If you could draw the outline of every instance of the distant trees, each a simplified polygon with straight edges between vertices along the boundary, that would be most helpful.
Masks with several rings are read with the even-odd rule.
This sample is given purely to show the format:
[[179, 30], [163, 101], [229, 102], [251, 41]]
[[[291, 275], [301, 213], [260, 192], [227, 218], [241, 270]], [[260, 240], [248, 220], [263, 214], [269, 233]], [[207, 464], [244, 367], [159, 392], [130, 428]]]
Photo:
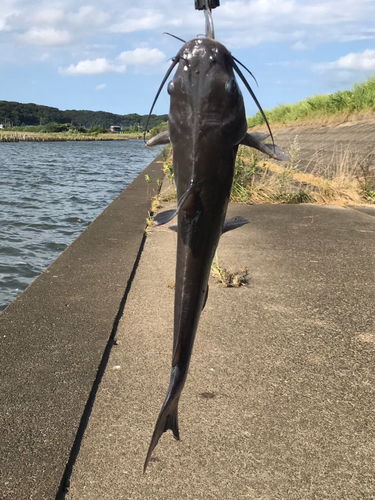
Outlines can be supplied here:
[[[11, 123], [15, 126], [38, 126], [52, 123], [64, 125], [69, 123], [73, 126], [79, 126], [87, 129], [91, 129], [99, 124], [108, 130], [111, 125], [118, 125], [125, 129], [132, 129], [137, 123], [140, 129], [144, 130], [147, 121], [148, 115], [129, 114], [125, 115], [121, 115], [100, 111], [95, 112], [87, 110], [70, 110], [62, 111], [56, 108], [34, 104], [24, 104], [16, 102], [4, 101], [0, 101], [0, 123]], [[168, 119], [168, 115], [153, 115], [149, 119], [148, 130]]]
[[150, 136], [153, 137], [160, 133], [165, 131], [168, 130], [168, 123], [166, 122], [162, 122], [157, 125], [151, 130], [150, 131]]
[[100, 133], [104, 133], [106, 132], [106, 128], [105, 130], [104, 126], [95, 125], [88, 130], [86, 130], [89, 134], [94, 135], [96, 135]]

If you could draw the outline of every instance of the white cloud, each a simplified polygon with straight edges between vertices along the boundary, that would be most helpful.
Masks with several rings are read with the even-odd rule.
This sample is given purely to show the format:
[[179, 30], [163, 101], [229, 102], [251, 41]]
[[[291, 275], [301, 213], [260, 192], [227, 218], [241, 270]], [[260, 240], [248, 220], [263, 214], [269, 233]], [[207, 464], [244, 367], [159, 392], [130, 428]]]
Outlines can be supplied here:
[[148, 30], [152, 30], [157, 28], [163, 26], [164, 18], [164, 14], [156, 13], [148, 14], [140, 12], [139, 17], [127, 16], [129, 15], [124, 16], [124, 20], [109, 27], [109, 32], [116, 33], [128, 33], [138, 31]]
[[127, 65], [138, 66], [154, 66], [159, 64], [165, 60], [165, 55], [157, 48], [152, 49], [145, 47], [137, 48], [131, 51], [124, 51], [113, 61], [109, 60], [106, 58], [98, 58], [94, 60], [89, 59], [81, 61], [75, 65], [73, 64], [66, 68], [60, 67], [59, 69], [59, 73], [65, 76], [80, 75], [96, 75], [108, 73], [125, 73]]
[[11, 26], [9, 24], [9, 17], [15, 14], [19, 12], [15, 5], [13, 1], [14, 0], [1, 0], [0, 15], [0, 32], [2, 31], [6, 31], [11, 30]]
[[105, 84], [100, 84], [98, 85], [94, 88], [98, 91], [104, 90], [105, 89], [107, 85]]
[[301, 41], [297, 41], [292, 47], [294, 50], [301, 51], [307, 50], [307, 46]]
[[44, 26], [47, 24], [50, 25], [54, 25], [61, 22], [64, 18], [64, 14], [63, 10], [54, 8], [48, 8], [40, 10], [34, 13], [30, 20], [36, 24], [40, 24]]
[[80, 26], [102, 26], [109, 22], [111, 18], [110, 14], [106, 12], [99, 10], [94, 7], [90, 5], [84, 5], [76, 12], [68, 14], [67, 18], [69, 22], [73, 25]]
[[[50, 39], [55, 45], [71, 42], [83, 41], [87, 44], [90, 37], [100, 35], [102, 43], [108, 42], [112, 33], [141, 33], [140, 37], [146, 38], [145, 31], [156, 31], [157, 36], [171, 27], [177, 28], [177, 35], [188, 39], [204, 31], [204, 15], [184, 2], [139, 0], [135, 3], [106, 0], [68, 0], [52, 2], [45, 0], [0, 0], [0, 29], [13, 30], [15, 34], [20, 34], [28, 43], [48, 45]], [[223, 0], [221, 6], [213, 11], [217, 39], [241, 48], [269, 42], [292, 42], [294, 50], [306, 50], [303, 46], [310, 47], [333, 41], [375, 40], [373, 21], [375, 17], [375, 1], [368, 0]], [[299, 38], [294, 35], [302, 32], [304, 36]], [[96, 57], [105, 56], [98, 53]]]
[[368, 71], [375, 71], [375, 50], [368, 49], [361, 53], [351, 53], [338, 59], [336, 63], [338, 68], [345, 69], [358, 69]]
[[157, 65], [165, 60], [165, 55], [159, 50], [155, 48], [154, 49], [144, 48], [137, 48], [132, 51], [124, 51], [118, 56], [118, 60], [128, 65]]
[[111, 62], [104, 58], [100, 58], [93, 60], [88, 60], [82, 61], [75, 65], [71, 65], [67, 68], [59, 67], [59, 73], [65, 76], [80, 75], [98, 75], [108, 73], [125, 73], [126, 69], [126, 65], [118, 65]]
[[282, 15], [290, 15], [296, 8], [296, 2], [293, 0], [256, 0], [254, 1], [240, 0], [227, 2], [221, 6], [221, 14], [227, 19], [242, 19], [246, 18], [249, 22], [254, 16], [261, 17], [276, 17]]
[[18, 40], [25, 44], [38, 45], [52, 46], [57, 45], [67, 45], [71, 40], [71, 35], [67, 31], [63, 30], [56, 30], [52, 28], [45, 29], [32, 29], [23, 34], [18, 37]]
[[293, 40], [292, 34], [298, 32], [304, 32], [304, 37], [299, 41], [308, 47], [334, 41], [341, 42], [351, 40], [375, 39], [373, 20], [375, 16], [375, 2], [371, 0], [270, 0], [237, 0], [227, 2], [214, 11], [214, 17], [216, 33], [223, 40], [228, 41], [235, 46], [240, 47], [252, 46], [265, 43]]
[[375, 50], [367, 49], [361, 53], [350, 53], [345, 56], [341, 57], [337, 60], [332, 62], [316, 64], [314, 67], [315, 71], [320, 73], [329, 70], [333, 69], [350, 70], [361, 70], [367, 72], [375, 72]]

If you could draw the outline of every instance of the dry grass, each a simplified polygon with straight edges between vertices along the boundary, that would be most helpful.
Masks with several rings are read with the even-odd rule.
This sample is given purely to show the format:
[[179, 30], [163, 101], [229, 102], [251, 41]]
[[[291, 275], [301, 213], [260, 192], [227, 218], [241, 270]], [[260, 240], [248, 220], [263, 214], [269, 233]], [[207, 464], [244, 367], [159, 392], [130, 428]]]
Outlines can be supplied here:
[[[0, 142], [18, 142], [22, 141], [33, 142], [50, 142], [73, 141], [103, 141], [124, 140], [128, 140], [130, 137], [123, 134], [101, 134], [93, 135], [77, 133], [73, 134], [68, 132], [57, 133], [25, 132], [11, 132], [4, 131], [0, 133]], [[141, 136], [130, 136], [133, 138], [144, 138]]]
[[211, 274], [216, 281], [221, 284], [225, 287], [238, 287], [246, 285], [248, 282], [248, 273], [246, 269], [234, 270], [229, 269], [225, 267], [223, 263], [219, 259], [216, 251], [215, 257], [212, 263], [211, 268]]
[[[283, 166], [262, 159], [258, 153], [244, 148], [240, 148], [236, 164], [236, 172], [232, 194], [232, 201], [248, 203], [303, 203], [334, 204], [342, 205], [351, 204], [366, 204], [375, 202], [375, 159], [373, 154], [362, 155], [345, 148], [335, 148], [332, 153], [331, 158], [327, 160], [320, 151], [316, 152], [306, 166], [304, 171], [299, 170], [299, 151], [298, 136], [288, 152], [291, 159], [289, 163]], [[308, 173], [312, 163], [315, 167]]]
[[[301, 203], [334, 204], [344, 206], [348, 204], [354, 204], [358, 205], [375, 203], [375, 153], [362, 154], [341, 146], [333, 149], [330, 157], [318, 150], [305, 165], [304, 170], [301, 170], [300, 151], [298, 135], [287, 152], [291, 160], [286, 164], [280, 165], [264, 159], [262, 155], [255, 150], [241, 145], [237, 154], [234, 180], [230, 201], [255, 204], [262, 203]], [[177, 201], [176, 189], [173, 180], [173, 161], [171, 148], [167, 149], [164, 158], [164, 172], [171, 184], [160, 194], [160, 201]]]
[[161, 191], [160, 197], [160, 201], [169, 202], [177, 202], [177, 192], [176, 188], [174, 184], [171, 184], [169, 187], [162, 192]]

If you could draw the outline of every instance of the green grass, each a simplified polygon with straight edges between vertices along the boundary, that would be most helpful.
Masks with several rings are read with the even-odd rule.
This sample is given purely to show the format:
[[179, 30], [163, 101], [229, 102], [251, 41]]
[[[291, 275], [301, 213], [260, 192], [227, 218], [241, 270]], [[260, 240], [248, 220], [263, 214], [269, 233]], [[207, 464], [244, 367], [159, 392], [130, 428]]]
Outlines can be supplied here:
[[[312, 97], [291, 105], [282, 104], [270, 110], [265, 110], [265, 115], [270, 123], [279, 123], [283, 124], [302, 120], [317, 119], [323, 118], [328, 116], [360, 112], [375, 112], [375, 75], [362, 83], [357, 83], [353, 86], [352, 90], [338, 91], [332, 94], [324, 95], [316, 95]], [[259, 111], [255, 116], [248, 118], [248, 125], [250, 128], [264, 124], [264, 120]]]

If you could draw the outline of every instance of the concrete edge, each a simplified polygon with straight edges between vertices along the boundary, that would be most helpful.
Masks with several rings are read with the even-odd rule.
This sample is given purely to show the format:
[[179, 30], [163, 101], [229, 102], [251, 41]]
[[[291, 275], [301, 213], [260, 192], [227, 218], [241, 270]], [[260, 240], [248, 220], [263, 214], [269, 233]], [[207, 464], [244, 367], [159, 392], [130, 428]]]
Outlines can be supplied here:
[[[146, 221], [150, 211], [152, 197], [159, 191], [157, 180], [163, 177], [161, 156], [155, 159], [51, 265], [10, 305], [0, 315], [0, 383], [1, 387], [0, 416], [2, 423], [2, 434], [0, 445], [0, 500], [35, 498], [42, 499], [61, 498], [79, 447], [100, 379], [105, 367], [116, 330], [144, 244]], [[146, 182], [145, 176], [149, 176], [150, 182]]]

